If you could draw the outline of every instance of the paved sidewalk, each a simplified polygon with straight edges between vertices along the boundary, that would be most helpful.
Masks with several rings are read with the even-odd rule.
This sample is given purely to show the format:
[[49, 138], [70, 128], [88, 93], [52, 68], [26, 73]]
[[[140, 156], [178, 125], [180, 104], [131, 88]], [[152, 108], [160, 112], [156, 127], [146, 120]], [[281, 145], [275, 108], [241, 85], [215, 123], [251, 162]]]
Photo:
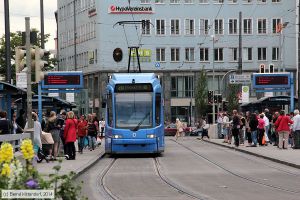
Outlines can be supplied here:
[[[103, 156], [104, 154], [104, 144], [101, 145], [94, 150], [92, 151], [87, 150], [89, 149], [85, 149], [82, 154], [78, 154], [80, 153], [76, 152], [76, 160], [67, 160], [66, 161], [64, 157], [58, 157], [58, 159], [62, 159], [61, 168], [59, 172], [59, 174], [67, 174], [72, 171], [76, 172], [76, 176], [81, 175], [79, 174], [83, 173], [99, 160], [99, 158]], [[50, 161], [47, 164], [45, 160], [44, 160], [40, 163], [35, 164], [36, 168], [41, 175], [46, 176], [52, 173], [54, 173], [53, 167], [60, 164], [59, 163], [58, 161]]]
[[209, 140], [202, 140], [209, 143], [211, 143], [236, 150], [238, 151], [246, 153], [260, 157], [276, 162], [294, 167], [300, 169], [300, 149], [295, 149], [289, 148], [286, 150], [279, 149], [275, 146], [271, 145], [260, 147], [247, 147], [247, 145], [243, 146], [239, 146], [238, 148], [231, 144], [223, 143], [223, 139], [211, 139]]

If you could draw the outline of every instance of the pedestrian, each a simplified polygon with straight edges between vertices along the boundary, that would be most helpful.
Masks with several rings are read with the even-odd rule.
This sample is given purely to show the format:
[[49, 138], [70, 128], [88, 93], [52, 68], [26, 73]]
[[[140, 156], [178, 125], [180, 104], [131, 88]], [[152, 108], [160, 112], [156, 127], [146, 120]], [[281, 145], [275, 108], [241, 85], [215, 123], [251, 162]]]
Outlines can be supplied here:
[[292, 124], [293, 124], [293, 122], [290, 118], [289, 116], [286, 116], [284, 110], [280, 111], [280, 115], [277, 120], [276, 119], [275, 125], [277, 128], [278, 133], [279, 137], [279, 141], [278, 148], [281, 149], [287, 149], [288, 147], [288, 141], [290, 132], [290, 128], [289, 125]]
[[60, 127], [58, 126], [56, 112], [52, 111], [51, 110], [49, 119], [47, 121], [45, 129], [45, 132], [51, 133], [52, 137], [54, 141], [53, 148], [53, 152], [52, 150], [53, 155], [49, 155], [51, 156], [51, 160], [56, 160], [58, 154], [58, 150], [60, 139]]
[[208, 134], [209, 125], [210, 124], [206, 123], [206, 121], [204, 117], [202, 120], [202, 130], [203, 128], [201, 138], [202, 139], [205, 137], [207, 137], [209, 140], [210, 138]]
[[300, 148], [300, 118], [299, 111], [297, 108], [294, 112], [293, 123], [293, 134], [294, 146], [291, 148], [298, 149]]
[[246, 123], [246, 120], [243, 115], [243, 113], [240, 113], [240, 120], [241, 124], [240, 124], [239, 139], [240, 145], [244, 146], [242, 145], [244, 145], [244, 140], [245, 136], [246, 126], [245, 127]]
[[239, 145], [239, 134], [241, 125], [241, 121], [239, 116], [237, 110], [233, 110], [232, 126], [232, 134], [234, 138], [235, 146], [238, 147]]
[[270, 114], [269, 109], [265, 109], [264, 111], [265, 115], [268, 119], [269, 123], [267, 134], [269, 141], [270, 145], [271, 144], [273, 143], [272, 138], [272, 123], [273, 125], [272, 120], [272, 114]]
[[230, 130], [229, 128], [230, 124], [229, 119], [226, 112], [224, 112], [223, 115], [223, 124], [222, 122], [223, 126], [223, 131], [224, 139], [223, 143], [227, 143], [228, 141], [228, 135]]
[[87, 135], [87, 124], [88, 124], [86, 120], [85, 121], [85, 116], [83, 115], [81, 115], [80, 119], [77, 126], [78, 133], [77, 137], [78, 135], [78, 145], [79, 153], [83, 154], [84, 142], [85, 138]]
[[[5, 111], [0, 111], [0, 135], [2, 135], [11, 134], [13, 129], [12, 122], [11, 124], [10, 120], [7, 119], [7, 112]], [[3, 142], [0, 142], [0, 146], [2, 143]]]
[[97, 129], [98, 123], [95, 122], [94, 119], [93, 115], [91, 114], [88, 115], [88, 121], [87, 119], [88, 123], [87, 126], [88, 134], [87, 132], [89, 143], [89, 150], [91, 151], [95, 149], [96, 140], [97, 134]]
[[63, 153], [65, 156], [66, 152], [66, 148], [64, 138], [64, 129], [65, 125], [66, 115], [67, 114], [65, 110], [63, 110], [59, 113], [61, 114], [57, 116], [57, 126], [59, 130], [60, 141], [58, 147], [58, 153], [62, 147], [63, 150]]
[[77, 127], [77, 121], [75, 118], [75, 116], [73, 111], [69, 111], [67, 114], [67, 119], [65, 123], [64, 134], [64, 138], [66, 147], [66, 151], [65, 158], [68, 160], [75, 160], [76, 158], [76, 153], [75, 146]]
[[249, 145], [252, 147], [256, 147], [257, 145], [258, 139], [257, 141], [258, 136], [257, 138], [258, 121], [257, 117], [255, 113], [252, 113], [250, 117], [249, 126], [251, 134], [251, 139], [253, 143], [251, 146], [249, 142]]
[[279, 116], [279, 112], [275, 112], [272, 119], [272, 125], [273, 123], [272, 130], [272, 137], [274, 142], [273, 146], [278, 146], [279, 137], [278, 134], [277, 127], [275, 126], [275, 122], [276, 122]]
[[220, 140], [223, 136], [222, 132], [223, 128], [222, 129], [223, 121], [223, 117], [222, 113], [218, 113], [217, 122], [218, 133], [218, 137]]
[[20, 109], [18, 118], [16, 120], [17, 124], [23, 129], [24, 129], [26, 122], [25, 111], [22, 109]]
[[176, 133], [175, 137], [177, 141], [178, 137], [180, 137], [183, 131], [183, 125], [181, 121], [180, 122], [179, 118], [176, 118]]
[[251, 134], [250, 123], [249, 125], [250, 121], [251, 115], [249, 111], [247, 111], [245, 117], [245, 132], [246, 138], [248, 142], [248, 146], [251, 146], [252, 144], [252, 139]]
[[[268, 136], [269, 132], [268, 134], [269, 131], [270, 123], [269, 119], [266, 115], [266, 113], [262, 113], [263, 115], [263, 119], [265, 122], [265, 130], [264, 134], [265, 140], [265, 145], [267, 145], [270, 141]], [[266, 109], [267, 111], [269, 110], [267, 109]]]
[[100, 122], [99, 123], [100, 136], [101, 140], [104, 136], [105, 124], [104, 118], [101, 118]]
[[265, 120], [262, 118], [264, 118], [264, 114], [260, 114], [259, 116], [258, 123], [258, 142], [260, 146], [266, 145], [265, 144], [264, 140], [263, 142], [265, 135], [264, 137], [265, 131]]

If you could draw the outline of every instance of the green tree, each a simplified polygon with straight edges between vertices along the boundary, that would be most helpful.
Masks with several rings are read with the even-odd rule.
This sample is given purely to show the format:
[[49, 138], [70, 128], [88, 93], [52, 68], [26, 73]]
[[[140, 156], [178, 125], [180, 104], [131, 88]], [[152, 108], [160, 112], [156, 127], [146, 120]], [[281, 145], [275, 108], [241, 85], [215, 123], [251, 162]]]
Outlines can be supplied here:
[[236, 84], [229, 84], [228, 87], [228, 111], [229, 113], [233, 111], [232, 110], [236, 109], [237, 111], [239, 107], [239, 99], [238, 95], [240, 91], [239, 92], [240, 88], [240, 85]]
[[[18, 32], [11, 32], [10, 38], [11, 48], [10, 50], [11, 54], [11, 64], [12, 62], [11, 69], [12, 77], [14, 80], [15, 82], [15, 63], [14, 59], [15, 53], [15, 48], [18, 46], [22, 46], [22, 32], [20, 31], [16, 31]], [[6, 77], [6, 62], [5, 51], [5, 35], [3, 35], [0, 39], [0, 74], [1, 76]], [[56, 60], [51, 58], [50, 59], [49, 56], [44, 59], [48, 61], [49, 65], [42, 70], [44, 71], [48, 71], [53, 69], [56, 63]], [[39, 33], [37, 34], [37, 38], [38, 44], [36, 45], [40, 47], [41, 35], [40, 33]], [[45, 34], [45, 43], [47, 43], [50, 36], [50, 34]], [[31, 31], [39, 32], [36, 29], [32, 29]]]
[[203, 66], [199, 73], [199, 79], [198, 77], [195, 93], [195, 102], [197, 114], [198, 118], [199, 117], [203, 116], [206, 112], [208, 107], [207, 102], [207, 95], [208, 91], [207, 86], [207, 74]]

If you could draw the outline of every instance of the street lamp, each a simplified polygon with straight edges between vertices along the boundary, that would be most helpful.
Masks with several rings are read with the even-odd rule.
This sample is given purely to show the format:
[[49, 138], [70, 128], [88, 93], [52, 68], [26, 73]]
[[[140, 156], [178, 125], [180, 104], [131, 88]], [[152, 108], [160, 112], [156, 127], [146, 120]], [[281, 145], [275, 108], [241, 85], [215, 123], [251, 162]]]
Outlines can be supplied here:
[[223, 96], [223, 92], [225, 88], [226, 84], [223, 84], [224, 79], [228, 74], [232, 72], [236, 72], [238, 70], [230, 70], [226, 72], [223, 76], [221, 80], [221, 84], [222, 82], [224, 89], [223, 87], [222, 94]]
[[[212, 39], [212, 56], [213, 56], [212, 60], [213, 76], [213, 98], [215, 94], [214, 86], [215, 82], [215, 71], [214, 67], [215, 53], [214, 47], [215, 45], [215, 35], [211, 35]], [[212, 123], [215, 124], [215, 106], [214, 99], [212, 103], [213, 114], [212, 119]]]

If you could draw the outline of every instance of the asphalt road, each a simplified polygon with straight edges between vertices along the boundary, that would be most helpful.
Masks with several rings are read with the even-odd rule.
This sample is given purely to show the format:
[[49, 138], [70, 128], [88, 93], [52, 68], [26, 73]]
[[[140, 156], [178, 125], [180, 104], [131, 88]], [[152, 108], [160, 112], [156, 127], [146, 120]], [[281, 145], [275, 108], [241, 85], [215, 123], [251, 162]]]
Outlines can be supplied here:
[[150, 155], [139, 156], [135, 155], [131, 156], [121, 156], [116, 158], [112, 158], [107, 156], [103, 158], [95, 165], [86, 172], [77, 178], [76, 181], [84, 181], [82, 190], [83, 195], [91, 199], [154, 200], [177, 200], [181, 199], [226, 200], [277, 200], [281, 199], [290, 200], [300, 200], [300, 170], [252, 156], [229, 149], [224, 148], [198, 140], [194, 137], [179, 138], [176, 142], [173, 137], [167, 137], [165, 153], [161, 157], [155, 158]]

